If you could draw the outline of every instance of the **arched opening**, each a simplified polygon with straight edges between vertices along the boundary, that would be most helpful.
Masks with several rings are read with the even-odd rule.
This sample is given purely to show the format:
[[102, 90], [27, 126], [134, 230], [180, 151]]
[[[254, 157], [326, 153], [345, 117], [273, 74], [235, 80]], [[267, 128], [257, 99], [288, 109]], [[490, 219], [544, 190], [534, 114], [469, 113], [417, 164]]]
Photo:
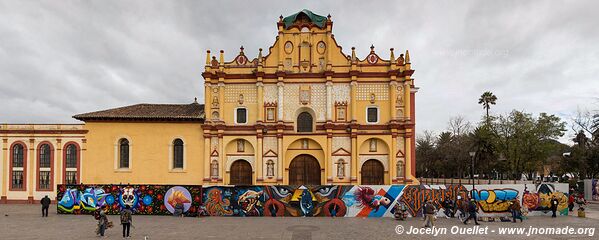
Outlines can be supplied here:
[[249, 162], [245, 160], [237, 160], [231, 165], [230, 174], [230, 184], [235, 185], [251, 185], [252, 183], [252, 168]]
[[384, 183], [384, 166], [379, 161], [374, 159], [370, 159], [365, 162], [362, 166], [361, 171], [361, 184], [366, 185], [383, 185]]
[[299, 114], [297, 120], [297, 132], [312, 132], [313, 130], [313, 118], [311, 114], [307, 112], [303, 112]]
[[184, 148], [184, 142], [180, 139], [178, 138], [173, 141], [173, 164], [172, 168], [175, 169], [183, 169], [184, 163], [184, 156], [183, 152]]
[[321, 185], [321, 169], [317, 159], [310, 155], [306, 154], [302, 154], [294, 158], [291, 163], [289, 169], [289, 185]]
[[119, 140], [119, 168], [129, 168], [129, 141], [125, 138], [123, 138]]

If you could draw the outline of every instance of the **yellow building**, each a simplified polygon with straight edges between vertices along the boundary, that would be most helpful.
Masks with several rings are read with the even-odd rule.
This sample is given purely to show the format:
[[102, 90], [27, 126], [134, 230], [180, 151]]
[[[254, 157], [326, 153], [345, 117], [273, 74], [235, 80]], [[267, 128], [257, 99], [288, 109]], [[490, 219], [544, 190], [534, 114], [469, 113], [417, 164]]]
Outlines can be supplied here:
[[84, 130], [88, 132], [82, 140], [86, 150], [80, 181], [85, 183], [188, 184], [216, 185], [231, 184], [241, 185], [306, 184], [388, 184], [411, 183], [415, 181], [414, 134], [414, 95], [416, 91], [408, 51], [395, 57], [394, 50], [384, 51], [389, 60], [382, 59], [373, 46], [364, 58], [357, 57], [353, 47], [350, 54], [345, 54], [334, 38], [331, 18], [317, 15], [307, 9], [277, 21], [278, 34], [274, 43], [265, 54], [261, 48], [257, 57], [251, 59], [245, 55], [243, 47], [226, 62], [223, 50], [215, 55], [207, 50], [205, 70], [202, 75], [205, 81], [205, 104], [142, 104], [77, 115], [73, 117], [85, 121]]

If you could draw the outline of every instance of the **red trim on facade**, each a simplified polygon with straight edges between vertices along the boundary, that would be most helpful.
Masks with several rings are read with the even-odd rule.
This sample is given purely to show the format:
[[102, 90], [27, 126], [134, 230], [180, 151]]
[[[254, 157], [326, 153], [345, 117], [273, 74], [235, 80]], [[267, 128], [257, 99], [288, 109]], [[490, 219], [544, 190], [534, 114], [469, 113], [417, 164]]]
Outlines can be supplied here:
[[76, 183], [77, 184], [79, 184], [81, 179], [80, 178], [80, 168], [81, 162], [80, 164], [81, 158], [80, 160], [81, 154], [81, 149], [78, 143], [73, 141], [69, 141], [63, 145], [62, 151], [63, 153], [63, 158], [62, 179], [62, 183], [66, 183], [65, 178], [66, 180], [66, 171], [67, 151], [67, 146], [71, 144], [73, 144], [76, 148], [77, 155], [76, 153], [77, 170]]
[[[26, 191], [27, 189], [27, 154], [29, 150], [24, 142], [20, 141], [16, 141], [11, 144], [9, 152], [10, 153], [9, 160], [9, 180], [8, 178], [9, 184], [9, 191]], [[22, 145], [23, 149], [23, 188], [17, 189], [13, 188], [13, 165], [14, 151], [13, 147], [18, 144]]]
[[[36, 191], [53, 191], [54, 181], [54, 147], [51, 142], [45, 141], [43, 141], [38, 144], [36, 154], [36, 185]], [[48, 144], [50, 148], [50, 188], [48, 189], [44, 189], [40, 188], [39, 184], [40, 178], [40, 152], [41, 146], [44, 144]]]

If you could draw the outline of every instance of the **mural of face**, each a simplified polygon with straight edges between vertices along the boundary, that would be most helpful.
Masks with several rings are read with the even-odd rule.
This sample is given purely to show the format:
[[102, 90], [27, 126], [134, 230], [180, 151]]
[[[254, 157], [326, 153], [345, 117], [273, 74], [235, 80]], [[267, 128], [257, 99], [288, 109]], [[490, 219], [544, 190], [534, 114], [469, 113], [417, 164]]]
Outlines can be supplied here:
[[119, 199], [122, 206], [123, 207], [127, 205], [131, 208], [135, 208], [137, 204], [138, 200], [138, 197], [133, 187], [126, 187], [122, 188], [121, 193]]

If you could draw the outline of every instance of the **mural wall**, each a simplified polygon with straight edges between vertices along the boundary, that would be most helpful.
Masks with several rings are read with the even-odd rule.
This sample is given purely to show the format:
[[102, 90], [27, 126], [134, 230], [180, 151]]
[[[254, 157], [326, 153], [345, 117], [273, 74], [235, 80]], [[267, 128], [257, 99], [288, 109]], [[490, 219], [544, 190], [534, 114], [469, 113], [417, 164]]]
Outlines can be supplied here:
[[172, 214], [178, 204], [183, 205], [184, 212], [190, 215], [196, 215], [201, 204], [202, 186], [152, 185], [58, 185], [57, 190], [57, 211], [61, 214], [91, 214], [94, 210], [103, 206], [108, 206], [107, 210], [108, 214], [117, 214], [128, 205], [135, 214], [154, 215], [167, 215]]
[[[199, 214], [207, 216], [270, 216], [313, 217], [317, 216], [336, 217], [392, 217], [394, 212], [393, 207], [399, 204], [404, 205], [410, 216], [421, 216], [424, 203], [430, 200], [441, 210], [446, 199], [455, 201], [459, 210], [473, 197], [479, 207], [479, 214], [483, 217], [509, 216], [509, 203], [515, 200], [528, 209], [529, 215], [539, 215], [550, 214], [550, 200], [555, 196], [559, 201], [558, 211], [563, 215], [567, 215], [567, 199], [568, 184], [537, 184], [476, 185], [474, 191], [471, 185], [378, 185], [374, 186], [356, 185], [290, 186], [285, 185], [267, 186], [206, 186], [138, 185], [58, 185], [58, 212], [65, 214], [88, 214], [94, 211], [98, 206], [109, 205], [109, 214], [117, 214], [128, 204], [136, 214], [149, 214], [164, 215], [173, 214], [176, 205], [183, 205], [185, 214], [193, 216]], [[443, 211], [438, 211], [441, 216]]]

